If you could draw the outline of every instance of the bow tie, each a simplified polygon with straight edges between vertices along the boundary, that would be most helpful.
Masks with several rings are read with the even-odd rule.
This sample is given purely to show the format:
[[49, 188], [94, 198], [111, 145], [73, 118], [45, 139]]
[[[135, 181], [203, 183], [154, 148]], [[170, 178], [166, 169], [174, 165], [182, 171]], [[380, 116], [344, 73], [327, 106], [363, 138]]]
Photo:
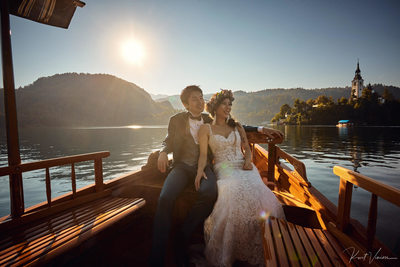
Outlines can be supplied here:
[[190, 112], [189, 114], [189, 118], [195, 120], [201, 121], [202, 117], [201, 115], [197, 117], [194, 117]]

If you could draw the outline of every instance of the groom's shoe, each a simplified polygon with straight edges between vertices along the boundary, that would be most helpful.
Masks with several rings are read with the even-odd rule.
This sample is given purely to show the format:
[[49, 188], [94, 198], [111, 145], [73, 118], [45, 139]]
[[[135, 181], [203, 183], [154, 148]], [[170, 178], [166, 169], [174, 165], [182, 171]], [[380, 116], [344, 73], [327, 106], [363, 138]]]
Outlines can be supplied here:
[[187, 253], [186, 246], [187, 245], [185, 241], [179, 234], [175, 240], [175, 260], [178, 267], [189, 267], [189, 257]]

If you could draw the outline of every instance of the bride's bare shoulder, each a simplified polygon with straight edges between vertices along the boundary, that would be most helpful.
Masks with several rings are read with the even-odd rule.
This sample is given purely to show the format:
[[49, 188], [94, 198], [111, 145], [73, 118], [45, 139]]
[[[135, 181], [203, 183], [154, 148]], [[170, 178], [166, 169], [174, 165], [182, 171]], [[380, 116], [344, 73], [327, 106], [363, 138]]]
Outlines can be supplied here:
[[200, 126], [199, 131], [199, 136], [203, 134], [207, 134], [208, 136], [210, 129], [211, 126], [208, 124], [204, 124]]
[[238, 122], [236, 124], [237, 126], [236, 127], [242, 139], [243, 139], [245, 135], [246, 135], [245, 130], [242, 125]]

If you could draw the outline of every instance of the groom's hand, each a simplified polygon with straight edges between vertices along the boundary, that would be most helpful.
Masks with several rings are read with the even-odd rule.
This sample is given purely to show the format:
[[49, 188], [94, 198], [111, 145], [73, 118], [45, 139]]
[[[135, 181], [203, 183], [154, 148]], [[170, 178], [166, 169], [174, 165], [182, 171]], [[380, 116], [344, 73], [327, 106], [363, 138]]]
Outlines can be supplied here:
[[284, 137], [284, 135], [281, 131], [265, 127], [262, 128], [262, 133], [263, 133], [271, 140], [278, 139], [283, 141]]
[[204, 171], [203, 172], [201, 175], [198, 174], [195, 179], [195, 187], [196, 191], [198, 191], [200, 187], [201, 178], [205, 177], [203, 178], [207, 179], [207, 177]]
[[167, 169], [169, 163], [168, 161], [168, 157], [166, 153], [164, 152], [160, 152], [157, 163], [158, 167], [158, 170], [163, 173], [165, 173]]

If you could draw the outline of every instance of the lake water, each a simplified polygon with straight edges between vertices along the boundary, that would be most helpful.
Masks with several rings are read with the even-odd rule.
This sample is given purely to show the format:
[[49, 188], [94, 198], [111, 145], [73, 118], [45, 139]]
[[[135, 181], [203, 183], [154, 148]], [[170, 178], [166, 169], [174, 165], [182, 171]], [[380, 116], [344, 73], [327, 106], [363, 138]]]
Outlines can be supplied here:
[[[285, 133], [285, 141], [279, 145], [282, 149], [304, 162], [306, 166], [308, 178], [312, 184], [337, 206], [338, 200], [339, 178], [333, 174], [332, 167], [338, 165], [354, 170], [394, 187], [400, 188], [400, 127], [369, 127], [337, 128], [333, 126], [279, 126], [280, 130]], [[132, 127], [89, 128], [26, 128], [20, 129], [20, 137], [21, 157], [23, 162], [27, 162], [57, 157], [102, 151], [111, 151], [111, 156], [103, 160], [104, 179], [109, 180], [127, 172], [138, 170], [147, 160], [148, 155], [153, 151], [159, 149], [162, 141], [166, 134], [166, 126], [130, 126]], [[379, 198], [378, 207], [377, 236], [399, 255], [400, 253], [400, 228], [396, 225], [400, 220], [400, 209], [395, 206]], [[23, 174], [25, 206], [28, 207], [46, 200], [45, 187], [45, 171], [41, 170]], [[360, 188], [354, 188], [353, 193], [351, 216], [356, 217], [362, 224], [367, 225], [368, 211], [371, 194]], [[64, 194], [71, 190], [70, 173], [70, 167], [50, 168], [52, 180], [52, 197]], [[93, 162], [87, 162], [76, 165], [77, 187], [82, 187], [94, 182], [93, 167]], [[10, 213], [8, 177], [4, 176], [0, 178], [0, 217]], [[0, 167], [7, 166], [7, 156], [5, 136], [6, 131], [2, 130], [0, 138]]]

